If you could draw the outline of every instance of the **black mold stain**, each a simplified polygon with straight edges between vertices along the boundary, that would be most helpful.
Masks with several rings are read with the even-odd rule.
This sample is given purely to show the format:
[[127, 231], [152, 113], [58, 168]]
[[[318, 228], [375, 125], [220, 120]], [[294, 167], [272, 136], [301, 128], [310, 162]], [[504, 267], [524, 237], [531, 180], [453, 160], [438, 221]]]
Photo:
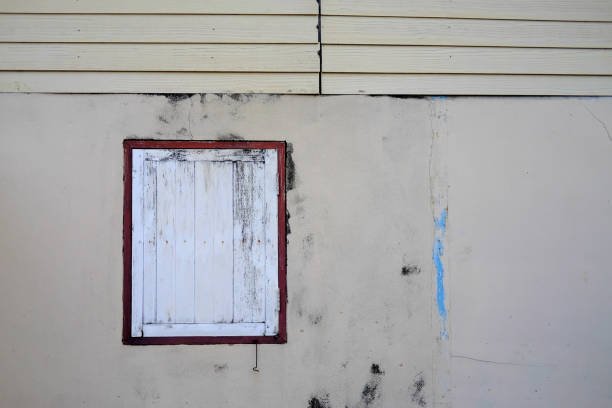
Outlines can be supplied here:
[[159, 121], [163, 123], [168, 124], [169, 122], [164, 116], [160, 115], [159, 114], [158, 119]]
[[370, 371], [372, 375], [369, 381], [365, 385], [362, 391], [361, 396], [361, 401], [365, 407], [369, 407], [373, 403], [381, 396], [380, 386], [384, 372], [378, 364], [373, 363], [370, 368]]
[[421, 272], [421, 268], [417, 265], [411, 264], [409, 265], [404, 265], [401, 270], [401, 274], [404, 276], [412, 275], [414, 274], [418, 274]]
[[183, 100], [191, 98], [191, 97], [196, 94], [181, 94], [176, 93], [172, 94], [161, 94], [166, 97], [166, 98], [170, 104], [174, 105]]
[[286, 146], [286, 191], [294, 190], [295, 184], [295, 178], [296, 174], [295, 163], [292, 156], [294, 151], [292, 143], [287, 143]]
[[244, 138], [236, 134], [232, 133], [226, 133], [222, 134], [218, 134], [217, 137], [218, 140], [227, 141], [238, 141], [245, 140]]
[[183, 127], [177, 131], [177, 135], [178, 134], [182, 136], [183, 136], [187, 134], [188, 134], [188, 129], [184, 127]]
[[366, 407], [370, 405], [379, 397], [378, 390], [378, 383], [370, 381], [364, 387], [362, 391], [361, 399], [364, 403]]
[[226, 370], [228, 367], [229, 366], [225, 363], [223, 364], [215, 364], [214, 367], [214, 371], [215, 373], [219, 373]]
[[291, 233], [291, 229], [289, 220], [291, 217], [290, 213], [289, 212], [287, 208], [286, 211], [286, 217], [285, 221], [286, 231], [286, 235], [292, 234]]
[[383, 374], [385, 373], [381, 370], [379, 365], [377, 364], [372, 364], [370, 370], [371, 373], [374, 374]]
[[423, 407], [427, 405], [423, 394], [423, 390], [425, 386], [425, 381], [423, 377], [422, 373], [418, 373], [413, 384], [414, 391], [411, 396], [413, 402], [417, 404], [418, 406]]
[[315, 395], [310, 398], [308, 402], [307, 408], [331, 408], [331, 406], [329, 402], [329, 396], [330, 395], [326, 394], [322, 396], [318, 395]]

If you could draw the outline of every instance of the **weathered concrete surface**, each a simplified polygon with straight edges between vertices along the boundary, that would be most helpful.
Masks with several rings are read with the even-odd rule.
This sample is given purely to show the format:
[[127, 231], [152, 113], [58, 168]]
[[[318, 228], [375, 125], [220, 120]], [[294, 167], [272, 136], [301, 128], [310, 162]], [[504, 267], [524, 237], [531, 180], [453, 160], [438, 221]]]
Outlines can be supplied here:
[[[612, 246], [612, 142], [606, 128], [612, 129], [612, 99], [484, 98], [420, 99], [353, 96], [345, 97], [198, 95], [186, 99], [132, 95], [0, 95], [0, 388], [0, 407], [141, 407], [367, 407], [610, 406], [609, 380], [612, 369], [612, 321], [607, 317], [612, 301], [607, 294], [612, 278], [606, 256]], [[122, 221], [122, 143], [123, 138], [222, 139], [286, 140], [292, 144], [295, 169], [293, 187], [288, 193], [291, 233], [288, 237], [288, 344], [259, 346], [259, 373], [253, 373], [255, 346], [163, 346], [133, 347], [121, 345]], [[434, 238], [440, 239], [443, 277], [434, 263]], [[441, 320], [438, 283], [447, 284], [441, 298], [449, 320]], [[448, 207], [448, 220], [442, 229], [439, 217]]]

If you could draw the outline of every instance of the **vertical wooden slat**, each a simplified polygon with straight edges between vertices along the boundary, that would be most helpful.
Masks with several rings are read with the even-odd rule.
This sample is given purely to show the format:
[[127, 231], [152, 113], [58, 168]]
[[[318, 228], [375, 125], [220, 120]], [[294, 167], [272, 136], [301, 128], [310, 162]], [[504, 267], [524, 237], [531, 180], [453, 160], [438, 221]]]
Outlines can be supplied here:
[[157, 245], [156, 235], [157, 224], [156, 220], [157, 206], [157, 162], [145, 160], [144, 163], [144, 187], [143, 191], [144, 201], [144, 226], [143, 230], [144, 238], [143, 290], [143, 323], [155, 323], [156, 299], [156, 251]]
[[144, 180], [143, 173], [143, 160], [144, 156], [142, 150], [136, 149], [132, 151], [132, 245], [131, 253], [132, 255], [132, 283], [131, 287], [132, 295], [131, 336], [136, 337], [142, 336], [143, 309], [143, 278], [144, 256], [144, 213], [143, 208], [144, 204], [143, 193]]
[[263, 201], [263, 162], [234, 162], [234, 322], [263, 322], [265, 318], [264, 298], [264, 278], [263, 274], [265, 266], [263, 215], [264, 210]]
[[194, 162], [178, 161], [176, 165], [176, 173], [175, 177], [176, 187], [176, 216], [175, 220], [176, 242], [176, 291], [175, 296], [176, 316], [175, 323], [191, 323], [195, 322], [194, 313], [194, 263], [195, 259], [194, 252]]
[[176, 208], [175, 201], [175, 177], [176, 161], [159, 161], [157, 169], [157, 256], [157, 280], [156, 301], [157, 305], [156, 316], [156, 322], [161, 323], [174, 322], [176, 317], [175, 300], [175, 257], [176, 253], [175, 238], [175, 212]]
[[232, 321], [233, 307], [233, 254], [232, 189], [232, 162], [197, 161], [195, 165], [195, 230], [196, 237], [195, 252], [195, 319], [196, 323], [228, 323]]
[[274, 149], [268, 149], [265, 153], [264, 171], [265, 193], [265, 301], [265, 335], [273, 335], [278, 334], [279, 308], [278, 271], [278, 176], [277, 151]]

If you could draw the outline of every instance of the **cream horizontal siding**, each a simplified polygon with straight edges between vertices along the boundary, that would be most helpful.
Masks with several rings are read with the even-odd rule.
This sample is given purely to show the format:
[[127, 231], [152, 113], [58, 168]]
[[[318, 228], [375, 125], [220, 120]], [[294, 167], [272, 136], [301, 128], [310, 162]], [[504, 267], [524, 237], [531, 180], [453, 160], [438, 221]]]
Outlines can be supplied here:
[[509, 0], [501, 3], [484, 0], [417, 0], [413, 1], [393, 0], [370, 1], [327, 0], [322, 3], [322, 93], [331, 94], [369, 93], [374, 94], [476, 94], [539, 95], [610, 95], [612, 76], [612, 0]]
[[319, 93], [318, 7], [315, 1], [295, 0], [239, 0], [104, 0], [0, 0], [0, 92], [198, 92]]
[[322, 84], [323, 94], [401, 94], [424, 95], [430, 94], [447, 95], [588, 95], [599, 96], [612, 95], [612, 76], [577, 76], [555, 75], [467, 75], [445, 74], [325, 74], [322, 78]]
[[5, 44], [0, 44], [0, 70], [30, 70], [51, 71], [55, 70], [86, 71], [181, 71], [204, 72], [318, 72], [319, 66], [317, 55], [318, 46], [309, 44], [124, 44], [56, 44]]
[[612, 75], [612, 50], [590, 49], [573, 50], [552, 48], [509, 48], [487, 47], [439, 47], [417, 46], [358, 46], [324, 45], [323, 50], [323, 72], [397, 73], [457, 73], [466, 74], [477, 73], [500, 74], [531, 74]]
[[249, 15], [85, 15], [63, 14], [0, 14], [0, 42], [72, 42], [85, 43], [89, 42], [130, 43], [282, 43], [309, 44], [317, 43], [317, 16]]
[[491, 46], [528, 47], [593, 48], [612, 48], [612, 23], [583, 22], [535, 21], [464, 19], [368, 17], [323, 16], [322, 23], [325, 44], [405, 45]]
[[25, 92], [70, 93], [88, 92], [93, 93], [267, 93], [312, 94], [318, 93], [319, 73], [239, 73], [139, 72], [29, 72], [0, 71], [0, 92]]
[[610, 0], [507, 0], [503, 1], [479, 0], [345, 0], [324, 0], [321, 6], [323, 15], [385, 16], [412, 17], [478, 18], [485, 19], [549, 20], [582, 21], [612, 21], [612, 10]]
[[319, 11], [316, 2], [309, 0], [1, 0], [0, 5], [0, 13], [84, 13], [88, 14], [99, 13], [160, 14], [293, 14], [316, 15]]

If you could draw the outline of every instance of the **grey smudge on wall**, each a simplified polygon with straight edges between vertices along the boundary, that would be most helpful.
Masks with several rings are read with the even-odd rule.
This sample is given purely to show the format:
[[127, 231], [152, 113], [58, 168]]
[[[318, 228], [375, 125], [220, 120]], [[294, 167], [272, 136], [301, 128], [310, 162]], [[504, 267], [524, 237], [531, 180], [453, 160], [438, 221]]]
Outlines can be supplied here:
[[221, 364], [214, 364], [214, 371], [215, 373], [219, 373], [225, 371], [228, 367], [229, 366], [225, 363]]
[[408, 264], [410, 265], [406, 265], [402, 266], [401, 273], [404, 276], [419, 274], [421, 272], [421, 268], [417, 265], [413, 264]]
[[308, 233], [303, 239], [302, 242], [302, 246], [303, 254], [305, 261], [309, 261], [311, 259], [313, 252], [314, 241], [314, 237], [312, 233]]
[[323, 317], [321, 314], [309, 314], [309, 320], [312, 325], [317, 325], [322, 321]]
[[231, 133], [221, 133], [217, 135], [217, 139], [219, 140], [226, 141], [240, 141], [245, 140], [245, 139], [237, 134]]
[[420, 407], [424, 407], [427, 405], [423, 394], [424, 394], [423, 390], [425, 386], [425, 381], [422, 373], [418, 373], [413, 384], [413, 392], [411, 396], [412, 402], [416, 403]]
[[331, 408], [331, 406], [329, 402], [329, 394], [319, 395], [321, 394], [317, 395], [313, 395], [308, 401], [308, 403], [307, 408]]
[[289, 298], [291, 299], [289, 303], [291, 309], [295, 311], [298, 317], [302, 317], [304, 313], [303, 307], [303, 303], [304, 295], [305, 290], [303, 288], [297, 292], [296, 292]]

